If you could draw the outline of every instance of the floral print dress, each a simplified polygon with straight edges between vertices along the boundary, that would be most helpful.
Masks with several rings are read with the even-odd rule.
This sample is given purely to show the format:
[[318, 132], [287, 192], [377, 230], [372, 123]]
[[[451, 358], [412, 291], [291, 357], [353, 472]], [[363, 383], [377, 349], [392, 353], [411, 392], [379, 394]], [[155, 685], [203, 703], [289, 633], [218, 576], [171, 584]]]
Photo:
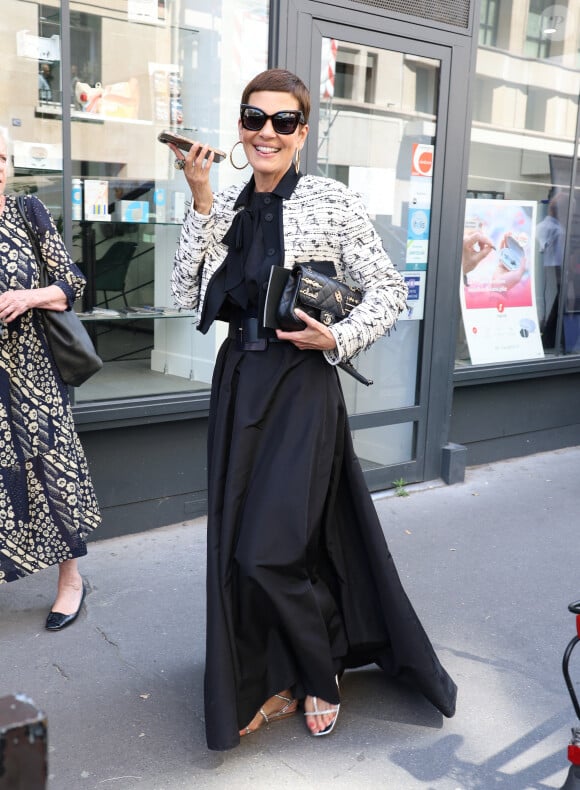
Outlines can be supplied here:
[[[86, 536], [99, 525], [101, 518], [86, 459], [74, 426], [67, 387], [61, 379], [51, 357], [38, 311], [30, 309], [8, 325], [0, 324], [0, 583], [11, 581], [63, 561], [86, 554]], [[8, 194], [4, 211], [0, 217], [0, 291], [39, 287], [38, 266], [14, 197]], [[28, 197], [27, 202], [28, 215], [39, 236], [43, 255], [54, 283], [63, 288], [71, 308], [84, 289], [84, 277], [72, 261], [48, 211], [37, 197]]]

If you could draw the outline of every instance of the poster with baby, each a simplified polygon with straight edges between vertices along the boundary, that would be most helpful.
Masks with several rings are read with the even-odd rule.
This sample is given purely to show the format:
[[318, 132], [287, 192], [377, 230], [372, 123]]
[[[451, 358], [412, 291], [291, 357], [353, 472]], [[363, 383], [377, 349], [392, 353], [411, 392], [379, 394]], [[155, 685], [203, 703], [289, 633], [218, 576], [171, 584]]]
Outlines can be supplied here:
[[528, 201], [468, 198], [466, 204], [460, 295], [463, 323], [472, 364], [484, 364], [540, 358], [544, 355], [539, 329], [536, 301], [533, 259], [535, 240], [536, 202]]

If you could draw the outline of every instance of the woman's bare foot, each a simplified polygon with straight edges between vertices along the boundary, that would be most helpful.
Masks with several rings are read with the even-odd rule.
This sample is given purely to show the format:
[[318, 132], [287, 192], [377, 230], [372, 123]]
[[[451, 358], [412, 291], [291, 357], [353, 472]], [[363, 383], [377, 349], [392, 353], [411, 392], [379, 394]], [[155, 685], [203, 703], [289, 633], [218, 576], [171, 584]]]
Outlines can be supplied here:
[[252, 733], [256, 731], [265, 723], [269, 723], [283, 719], [295, 713], [297, 709], [298, 701], [292, 697], [291, 690], [287, 689], [269, 698], [263, 705], [247, 727], [239, 732], [240, 736], [244, 736]]
[[[338, 715], [339, 706], [325, 701], [320, 698], [311, 696], [306, 696], [304, 703], [304, 711], [306, 719], [306, 724], [311, 733], [315, 735], [324, 731], [333, 723]], [[316, 712], [321, 710], [321, 714]]]
[[83, 594], [83, 581], [78, 569], [78, 564], [76, 558], [62, 562], [59, 566], [59, 574], [57, 592], [57, 596], [51, 610], [53, 612], [57, 612], [66, 615], [74, 614], [78, 610]]

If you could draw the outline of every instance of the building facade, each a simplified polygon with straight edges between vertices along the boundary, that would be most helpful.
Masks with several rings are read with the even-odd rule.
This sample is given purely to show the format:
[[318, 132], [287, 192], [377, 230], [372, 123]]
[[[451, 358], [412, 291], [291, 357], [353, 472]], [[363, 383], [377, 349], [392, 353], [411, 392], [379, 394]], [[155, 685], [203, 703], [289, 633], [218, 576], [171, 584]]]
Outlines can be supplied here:
[[[580, 0], [555, 5], [543, 0], [340, 0], [111, 0], [105, 7], [94, 0], [6, 0], [0, 34], [6, 61], [0, 77], [0, 127], [8, 139], [11, 164], [9, 191], [34, 192], [49, 206], [73, 256], [88, 278], [85, 297], [77, 307], [105, 363], [102, 371], [72, 393], [75, 417], [105, 516], [101, 536], [137, 531], [204, 514], [206, 503], [205, 446], [210, 383], [215, 357], [226, 328], [218, 323], [205, 337], [196, 331], [194, 315], [174, 309], [168, 282], [188, 193], [185, 180], [157, 135], [166, 128], [230, 151], [236, 140], [239, 97], [248, 79], [268, 66], [284, 66], [298, 73], [310, 87], [314, 104], [302, 169], [338, 179], [362, 194], [384, 245], [409, 284], [409, 306], [395, 330], [355, 362], [375, 384], [368, 389], [346, 376], [343, 382], [355, 444], [371, 490], [436, 478], [457, 481], [469, 465], [580, 443], [580, 203], [576, 194], [580, 80]], [[212, 169], [215, 190], [248, 177], [227, 160]]]

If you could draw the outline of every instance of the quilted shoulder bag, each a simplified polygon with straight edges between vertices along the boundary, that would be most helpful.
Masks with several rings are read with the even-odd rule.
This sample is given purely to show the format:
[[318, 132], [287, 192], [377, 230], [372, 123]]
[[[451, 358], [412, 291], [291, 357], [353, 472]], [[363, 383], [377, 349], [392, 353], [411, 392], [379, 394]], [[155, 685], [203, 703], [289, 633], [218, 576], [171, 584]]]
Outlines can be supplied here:
[[[289, 275], [279, 301], [276, 315], [278, 326], [285, 331], [298, 331], [304, 329], [306, 325], [295, 313], [295, 309], [299, 308], [326, 326], [336, 323], [347, 317], [350, 313], [362, 300], [362, 292], [305, 264], [294, 265]], [[358, 372], [350, 362], [342, 362], [337, 365], [367, 387], [374, 383]]]
[[278, 306], [277, 317], [280, 328], [286, 331], [295, 331], [303, 329], [306, 325], [294, 314], [297, 307], [327, 326], [343, 319], [362, 301], [362, 292], [307, 265], [296, 265], [290, 273]]

